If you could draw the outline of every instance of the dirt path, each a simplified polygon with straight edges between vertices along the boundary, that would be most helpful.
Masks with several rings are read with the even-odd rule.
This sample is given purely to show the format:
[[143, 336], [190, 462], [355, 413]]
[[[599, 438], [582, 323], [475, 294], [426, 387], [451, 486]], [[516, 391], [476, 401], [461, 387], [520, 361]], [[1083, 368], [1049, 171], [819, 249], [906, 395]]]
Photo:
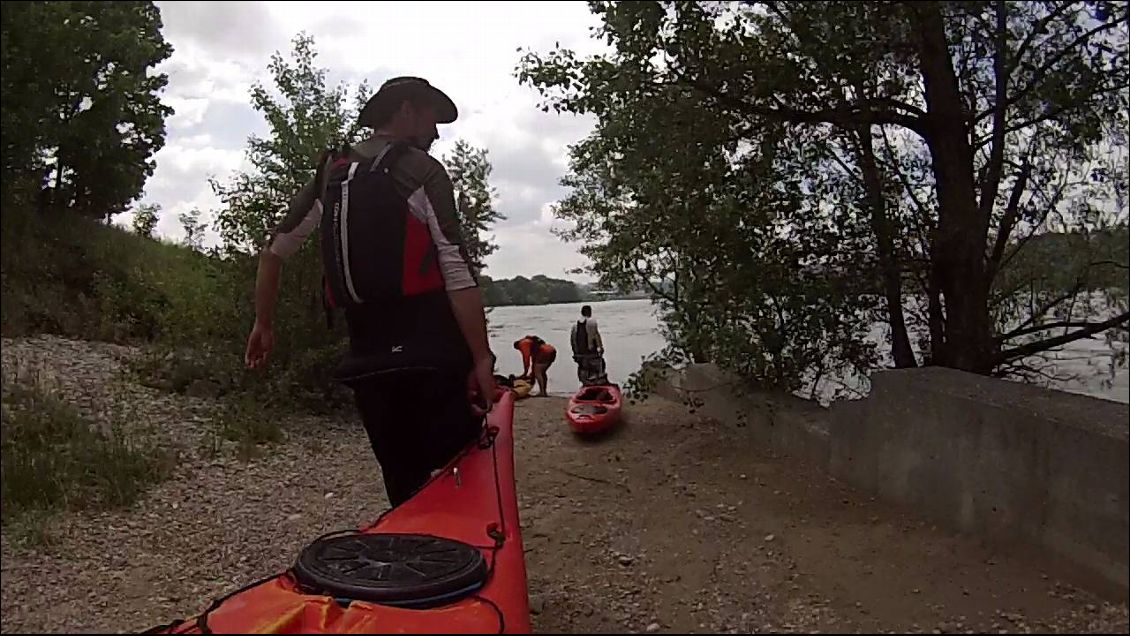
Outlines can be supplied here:
[[[657, 399], [630, 407], [628, 423], [613, 435], [592, 443], [573, 438], [562, 422], [563, 399], [547, 398], [519, 402], [516, 414], [518, 485], [535, 630], [546, 632], [957, 631], [1128, 631], [1127, 610], [1058, 583], [1043, 562], [989, 552], [973, 539], [938, 530], [914, 516], [874, 502], [793, 461], [768, 455], [750, 443], [742, 430], [688, 415], [681, 405]], [[289, 565], [297, 551], [314, 535], [371, 521], [386, 505], [380, 481], [360, 428], [347, 419], [300, 419], [284, 423], [289, 441], [246, 463], [226, 454], [211, 460], [200, 454], [198, 432], [214, 405], [120, 382], [122, 360], [133, 352], [106, 345], [39, 339], [2, 343], [6, 374], [15, 359], [50, 367], [60, 379], [61, 391], [90, 413], [111, 412], [128, 401], [136, 423], [149, 423], [165, 443], [179, 447], [181, 460], [174, 479], [155, 488], [131, 511], [60, 516], [50, 528], [56, 539], [47, 550], [27, 550], [2, 537], [2, 631], [135, 631], [201, 610], [211, 597]]]

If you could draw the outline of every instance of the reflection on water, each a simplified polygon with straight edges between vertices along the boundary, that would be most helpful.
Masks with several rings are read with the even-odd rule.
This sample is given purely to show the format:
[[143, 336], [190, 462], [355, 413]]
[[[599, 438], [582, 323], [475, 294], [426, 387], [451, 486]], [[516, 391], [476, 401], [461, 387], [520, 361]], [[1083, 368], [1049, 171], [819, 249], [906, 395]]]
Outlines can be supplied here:
[[[558, 358], [548, 373], [550, 394], [569, 395], [579, 386], [569, 344], [570, 327], [580, 316], [581, 303], [552, 305], [499, 307], [492, 309], [488, 317], [491, 346], [499, 358], [498, 371], [504, 374], [521, 372], [521, 356], [513, 347], [513, 342], [528, 334], [536, 334], [558, 349]], [[665, 345], [654, 308], [648, 300], [618, 300], [591, 304], [605, 343], [607, 369], [611, 380], [622, 384], [630, 374], [638, 370], [645, 357], [662, 349]], [[1082, 340], [1068, 345], [1064, 351], [1055, 355], [1058, 373], [1076, 374], [1080, 377], [1054, 388], [1122, 402], [1130, 402], [1130, 374], [1124, 367], [1111, 377], [1109, 349], [1103, 341]], [[886, 323], [877, 323], [872, 330], [870, 338], [879, 343], [880, 354], [890, 357]], [[857, 379], [839, 379], [845, 385], [866, 391], [866, 380]], [[834, 387], [830, 385], [825, 394], [830, 395]]]

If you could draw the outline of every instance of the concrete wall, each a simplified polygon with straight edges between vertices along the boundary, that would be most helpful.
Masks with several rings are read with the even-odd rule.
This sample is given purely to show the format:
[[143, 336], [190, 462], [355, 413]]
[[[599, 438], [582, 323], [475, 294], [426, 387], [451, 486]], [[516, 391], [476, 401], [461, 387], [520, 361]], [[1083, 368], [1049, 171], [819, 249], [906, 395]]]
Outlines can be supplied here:
[[1126, 598], [1130, 553], [1130, 455], [1127, 450], [1130, 409], [1127, 405], [939, 368], [883, 371], [873, 375], [871, 394], [864, 400], [835, 403], [829, 410], [795, 398], [741, 391], [729, 376], [710, 365], [696, 365], [678, 374], [671, 374], [658, 391], [669, 398], [699, 401], [702, 413], [727, 421], [743, 421], [757, 440], [776, 451], [809, 460], [856, 487], [887, 500], [910, 506], [954, 529], [976, 534], [1002, 546], [1018, 540], [1056, 556], [1102, 588]]

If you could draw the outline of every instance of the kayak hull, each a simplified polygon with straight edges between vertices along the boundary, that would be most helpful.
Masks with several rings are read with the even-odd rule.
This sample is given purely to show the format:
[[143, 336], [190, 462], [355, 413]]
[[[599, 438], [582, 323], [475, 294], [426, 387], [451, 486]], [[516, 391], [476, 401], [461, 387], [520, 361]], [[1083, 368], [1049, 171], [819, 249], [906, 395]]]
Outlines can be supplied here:
[[614, 426], [621, 420], [622, 398], [619, 387], [614, 384], [582, 387], [569, 401], [566, 411], [566, 419], [573, 432], [580, 435], [589, 435], [602, 432]]
[[525, 564], [514, 478], [513, 443], [513, 392], [507, 390], [492, 410], [482, 439], [472, 444], [412, 498], [360, 531], [361, 535], [422, 535], [458, 541], [480, 551], [489, 566], [490, 574], [475, 592], [428, 609], [410, 609], [310, 593], [300, 581], [295, 568], [247, 587], [215, 603], [199, 617], [157, 630], [166, 633], [529, 633], [531, 629]]

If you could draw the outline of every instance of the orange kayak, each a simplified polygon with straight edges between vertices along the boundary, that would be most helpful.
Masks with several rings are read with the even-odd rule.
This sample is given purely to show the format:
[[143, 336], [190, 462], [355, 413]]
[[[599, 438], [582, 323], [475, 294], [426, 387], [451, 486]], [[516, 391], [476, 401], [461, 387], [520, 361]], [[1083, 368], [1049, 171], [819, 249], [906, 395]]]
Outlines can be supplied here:
[[488, 417], [482, 438], [467, 448], [414, 497], [364, 529], [324, 536], [309, 544], [288, 571], [254, 583], [214, 602], [201, 616], [152, 630], [158, 633], [527, 633], [531, 632], [523, 546], [520, 531], [514, 476], [512, 424], [514, 395], [508, 390]]
[[614, 384], [604, 385], [584, 386], [570, 399], [566, 411], [566, 419], [574, 432], [580, 434], [593, 434], [610, 428], [620, 420], [622, 401], [619, 387]]

